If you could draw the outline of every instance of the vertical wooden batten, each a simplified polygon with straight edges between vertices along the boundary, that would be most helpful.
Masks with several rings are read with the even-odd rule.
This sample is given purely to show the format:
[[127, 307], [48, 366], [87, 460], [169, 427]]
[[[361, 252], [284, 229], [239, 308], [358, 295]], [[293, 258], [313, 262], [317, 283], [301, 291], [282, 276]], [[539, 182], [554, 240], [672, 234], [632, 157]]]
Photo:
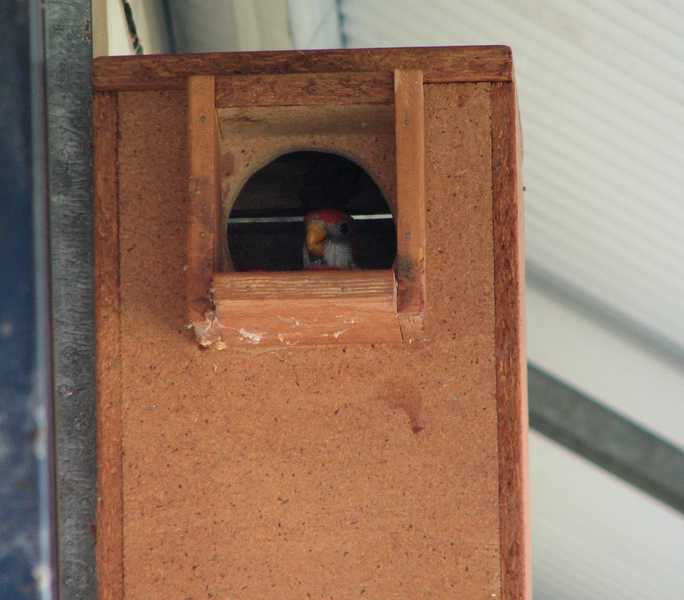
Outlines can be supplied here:
[[519, 600], [531, 597], [527, 480], [527, 390], [524, 327], [524, 272], [523, 197], [520, 173], [521, 161], [521, 143], [515, 90], [513, 84], [494, 82], [491, 88], [492, 157], [495, 323], [496, 354], [495, 359], [498, 420], [500, 561], [501, 567], [501, 600]]
[[94, 237], [94, 263], [96, 277], [95, 298], [97, 402], [97, 455], [98, 459], [97, 488], [96, 557], [98, 568], [98, 600], [121, 600], [124, 596], [123, 551], [123, 453], [121, 345], [120, 316], [119, 214], [118, 191], [118, 92], [98, 92], [93, 99], [93, 128], [97, 133], [94, 145], [94, 218], [96, 226]]
[[397, 209], [395, 217], [397, 232], [397, 257], [395, 265], [398, 283], [398, 315], [404, 341], [418, 340], [422, 334], [426, 299], [425, 284], [426, 203], [425, 194], [425, 140], [423, 72], [415, 70], [394, 70], [395, 92], [395, 110]]
[[218, 226], [221, 183], [219, 173], [218, 129], [215, 105], [215, 77], [204, 76], [189, 76], [187, 89], [188, 99], [188, 136], [189, 158], [188, 221], [186, 279], [186, 298], [188, 309], [188, 319], [201, 343], [210, 343], [207, 338], [211, 335], [214, 321], [210, 293], [212, 278], [216, 267], [219, 243]]

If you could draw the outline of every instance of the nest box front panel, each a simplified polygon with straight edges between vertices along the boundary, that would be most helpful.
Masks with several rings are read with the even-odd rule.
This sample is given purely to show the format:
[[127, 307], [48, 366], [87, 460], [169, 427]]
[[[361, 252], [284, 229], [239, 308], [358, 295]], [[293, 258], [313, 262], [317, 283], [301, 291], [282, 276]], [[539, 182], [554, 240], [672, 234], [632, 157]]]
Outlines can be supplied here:
[[[524, 598], [527, 579], [520, 437], [524, 431], [523, 405], [516, 369], [521, 357], [518, 323], [511, 315], [518, 307], [521, 280], [505, 274], [500, 263], [518, 265], [519, 256], [511, 255], [498, 230], [509, 232], [497, 198], [506, 195], [515, 213], [515, 188], [498, 180], [502, 146], [515, 153], [515, 106], [510, 83], [427, 81], [424, 84], [425, 309], [419, 342], [403, 343], [401, 329], [395, 330], [397, 277], [395, 268], [375, 272], [359, 271], [347, 285], [339, 275], [323, 275], [312, 289], [305, 271], [285, 280], [253, 272], [233, 273], [224, 237], [231, 206], [248, 176], [284, 150], [328, 149], [353, 158], [377, 183], [393, 211], [397, 210], [396, 135], [392, 89], [379, 95], [375, 110], [389, 116], [371, 133], [329, 129], [329, 124], [314, 132], [255, 130], [253, 110], [249, 119], [235, 118], [244, 107], [217, 108], [215, 163], [206, 180], [193, 179], [193, 166], [188, 161], [193, 132], [187, 127], [194, 110], [184, 82], [175, 89], [101, 92], [95, 107], [96, 160], [109, 165], [103, 149], [114, 148], [116, 169], [100, 169], [97, 181], [99, 464], [98, 568], [100, 581], [107, 586], [101, 597], [122, 600], [135, 598], [239, 598], [240, 600], [359, 597], [405, 600], [419, 598]], [[345, 302], [340, 291], [362, 289], [370, 323], [388, 319], [381, 331], [399, 331], [397, 340], [378, 339], [361, 328], [352, 343], [263, 345], [214, 343], [202, 351], [188, 328], [187, 239], [193, 224], [188, 218], [189, 195], [207, 183], [217, 187], [214, 286], [223, 285], [227, 314], [237, 309], [241, 318], [255, 310], [252, 302], [255, 286], [268, 304], [288, 303], [288, 310], [321, 310], [320, 299], [298, 295], [300, 289]], [[359, 85], [368, 90], [386, 90], [391, 72], [379, 84], [370, 76]], [[501, 114], [514, 119], [504, 127]]]

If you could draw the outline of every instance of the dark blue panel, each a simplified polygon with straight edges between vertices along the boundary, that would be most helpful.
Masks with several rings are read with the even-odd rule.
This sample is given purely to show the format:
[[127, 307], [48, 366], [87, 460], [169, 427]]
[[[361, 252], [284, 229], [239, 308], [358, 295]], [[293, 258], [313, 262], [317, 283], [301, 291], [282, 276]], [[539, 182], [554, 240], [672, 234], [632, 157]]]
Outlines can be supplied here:
[[54, 509], [50, 354], [51, 344], [49, 313], [45, 160], [42, 29], [38, 4], [23, 0], [1, 0], [0, 5], [0, 226], [0, 600], [52, 599], [56, 577], [54, 545]]

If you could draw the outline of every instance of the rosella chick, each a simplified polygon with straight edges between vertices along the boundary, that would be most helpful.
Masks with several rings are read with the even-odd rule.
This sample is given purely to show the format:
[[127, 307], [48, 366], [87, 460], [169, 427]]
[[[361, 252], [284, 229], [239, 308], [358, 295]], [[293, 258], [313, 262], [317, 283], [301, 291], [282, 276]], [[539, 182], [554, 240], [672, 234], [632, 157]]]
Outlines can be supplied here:
[[304, 220], [306, 233], [303, 248], [303, 264], [305, 269], [355, 269], [354, 253], [354, 237], [353, 220], [345, 212], [335, 209], [321, 209], [307, 213]]

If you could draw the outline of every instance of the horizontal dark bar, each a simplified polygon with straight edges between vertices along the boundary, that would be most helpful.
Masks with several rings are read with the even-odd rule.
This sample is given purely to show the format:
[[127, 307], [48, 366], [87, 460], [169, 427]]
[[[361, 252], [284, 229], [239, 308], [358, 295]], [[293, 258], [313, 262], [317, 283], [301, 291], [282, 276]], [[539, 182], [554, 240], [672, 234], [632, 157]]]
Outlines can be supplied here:
[[533, 365], [528, 366], [529, 416], [531, 425], [534, 429], [679, 511], [684, 513], [684, 452], [675, 446]]

